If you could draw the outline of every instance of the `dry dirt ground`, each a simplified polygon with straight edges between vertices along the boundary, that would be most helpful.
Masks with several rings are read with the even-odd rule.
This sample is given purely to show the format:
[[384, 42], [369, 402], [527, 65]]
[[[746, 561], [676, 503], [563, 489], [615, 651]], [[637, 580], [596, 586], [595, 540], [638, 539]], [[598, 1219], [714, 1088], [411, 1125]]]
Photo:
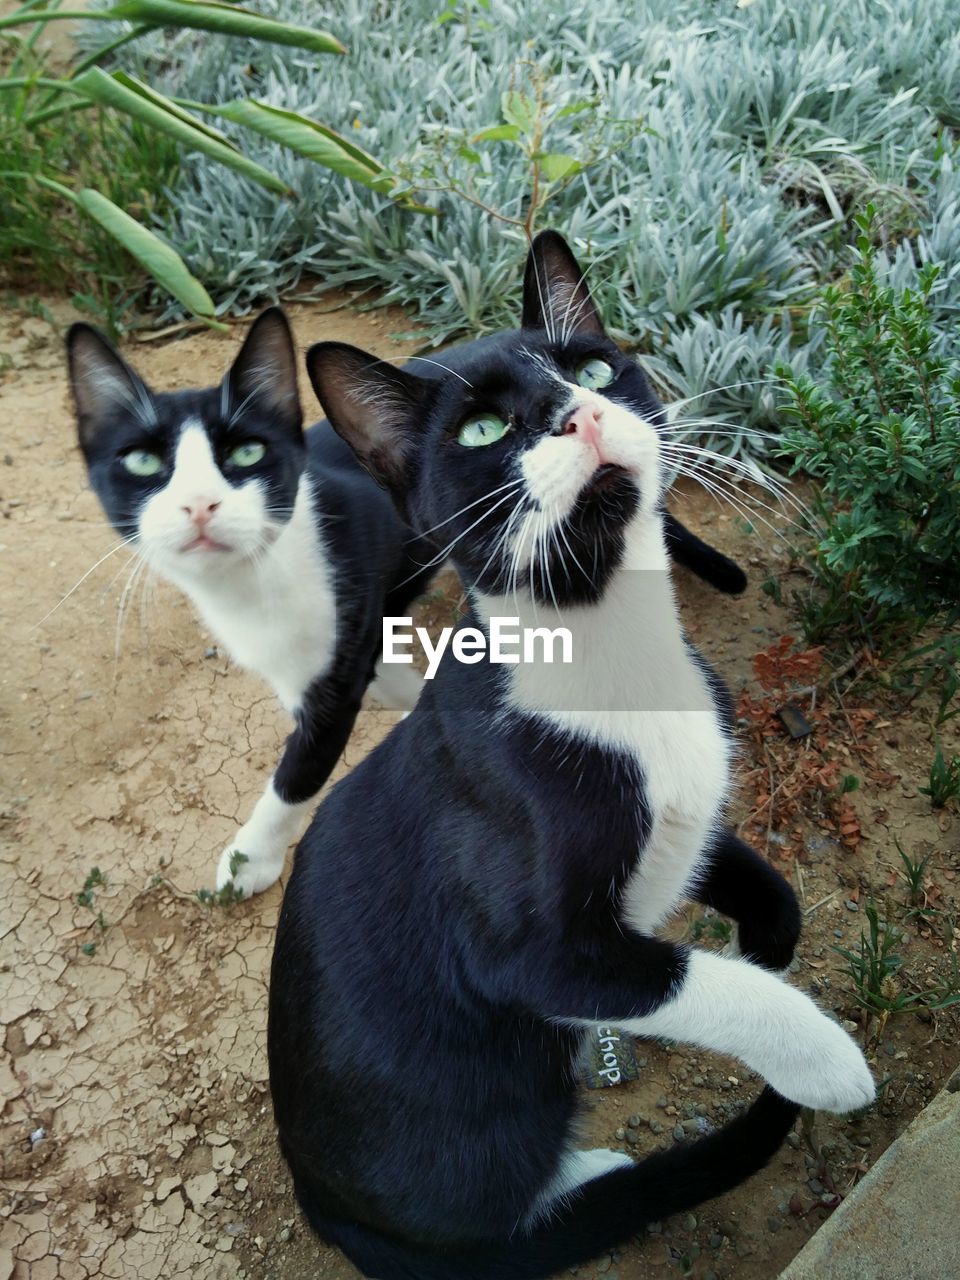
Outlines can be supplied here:
[[[357, 1272], [306, 1232], [275, 1149], [265, 1054], [267, 976], [281, 888], [230, 909], [202, 905], [195, 891], [211, 884], [217, 855], [260, 791], [286, 731], [284, 716], [260, 681], [225, 662], [174, 590], [159, 584], [128, 600], [119, 645], [117, 617], [126, 564], [88, 489], [75, 442], [61, 360], [62, 321], [13, 312], [5, 320], [0, 401], [0, 605], [3, 613], [2, 724], [3, 780], [0, 871], [0, 1280], [228, 1280], [354, 1280]], [[807, 927], [795, 980], [847, 1020], [857, 1011], [831, 946], [856, 944], [868, 895], [876, 895], [890, 918], [903, 918], [906, 902], [894, 841], [929, 859], [924, 890], [934, 914], [909, 929], [904, 952], [916, 982], [947, 964], [955, 920], [960, 821], [919, 795], [933, 753], [924, 712], [897, 718], [881, 708], [871, 723], [853, 718], [837, 749], [864, 784], [851, 798], [862, 836], [845, 845], [820, 825], [815, 794], [804, 814], [773, 823], [773, 800], [754, 823], [803, 895]], [[674, 1274], [725, 1280], [771, 1280], [955, 1065], [956, 1019], [949, 1013], [924, 1020], [905, 1013], [882, 1028], [861, 1028], [884, 1088], [880, 1104], [855, 1123], [818, 1118], [814, 1132], [794, 1135], [768, 1170], [728, 1197], [654, 1228], [628, 1247], [578, 1270], [581, 1276], [625, 1280]], [[611, 1145], [639, 1154], [721, 1121], [760, 1087], [738, 1064], [682, 1049], [640, 1045], [641, 1077], [633, 1084], [586, 1093], [588, 1146]], [[758, 692], [750, 659], [791, 629], [790, 616], [759, 588], [764, 578], [789, 573], [784, 546], [760, 525], [754, 533], [697, 494], [684, 492], [676, 502], [685, 520], [750, 567], [751, 588], [733, 602], [684, 577], [680, 591], [690, 633], [733, 686]], [[156, 386], [171, 388], [217, 380], [239, 339], [205, 333], [133, 349], [132, 357]], [[387, 355], [403, 317], [292, 308], [300, 344], [336, 335]], [[390, 729], [396, 713], [364, 711], [338, 777]], [[448, 620], [458, 594], [451, 584], [425, 608], [431, 621]], [[737, 817], [757, 809], [758, 787], [741, 787]], [[717, 927], [692, 910], [682, 926], [710, 937]], [[787, 748], [770, 738], [770, 772]], [[947, 728], [944, 752], [958, 751], [957, 734]]]

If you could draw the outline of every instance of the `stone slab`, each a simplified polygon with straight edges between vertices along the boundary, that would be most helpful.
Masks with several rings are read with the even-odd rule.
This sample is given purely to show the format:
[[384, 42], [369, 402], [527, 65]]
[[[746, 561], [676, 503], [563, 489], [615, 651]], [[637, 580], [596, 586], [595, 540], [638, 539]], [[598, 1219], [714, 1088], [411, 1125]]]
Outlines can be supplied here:
[[960, 1276], [960, 1069], [956, 1070], [943, 1089], [886, 1152], [780, 1276], [778, 1280], [958, 1280]]

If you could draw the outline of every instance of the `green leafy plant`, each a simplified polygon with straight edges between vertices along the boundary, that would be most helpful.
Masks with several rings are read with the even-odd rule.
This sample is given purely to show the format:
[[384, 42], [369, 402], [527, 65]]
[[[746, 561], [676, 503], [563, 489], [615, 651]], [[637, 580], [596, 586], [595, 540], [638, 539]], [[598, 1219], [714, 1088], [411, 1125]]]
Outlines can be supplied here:
[[801, 471], [821, 482], [816, 507], [820, 523], [807, 561], [815, 587], [804, 608], [804, 624], [811, 640], [839, 628], [877, 643], [917, 633], [928, 621], [956, 615], [960, 591], [960, 567], [955, 550], [960, 543], [960, 371], [937, 352], [930, 300], [939, 273], [933, 264], [920, 271], [918, 288], [898, 290], [882, 281], [877, 261], [875, 211], [871, 205], [857, 221], [856, 257], [847, 279], [822, 289], [816, 314], [825, 331], [829, 358], [829, 382], [825, 387], [782, 368], [788, 394], [782, 454], [791, 458], [793, 472]]
[[899, 690], [908, 693], [912, 699], [926, 692], [935, 692], [937, 699], [933, 720], [935, 730], [960, 713], [960, 635], [946, 633], [910, 651], [901, 663], [896, 684]]
[[[422, 148], [411, 161], [400, 160], [397, 170], [417, 192], [451, 195], [481, 210], [493, 219], [521, 231], [531, 241], [548, 205], [557, 200], [578, 176], [607, 161], [645, 129], [642, 119], [616, 119], [600, 95], [576, 99], [561, 91], [553, 76], [534, 62], [522, 62], [513, 70], [513, 86], [501, 93], [499, 121], [473, 132], [448, 126], [430, 131]], [[510, 204], [498, 202], [495, 172], [504, 146], [521, 157], [526, 182], [512, 191]]]
[[936, 751], [929, 773], [929, 786], [920, 788], [921, 793], [929, 796], [934, 807], [941, 808], [947, 805], [951, 800], [960, 799], [960, 755], [954, 755], [949, 761], [944, 757], [939, 738], [936, 738]]
[[704, 939], [716, 941], [726, 944], [730, 942], [733, 934], [733, 927], [730, 921], [714, 915], [704, 915], [693, 920], [690, 926], [690, 937], [693, 942], [699, 942]]
[[[373, 156], [332, 129], [298, 113], [280, 109], [249, 97], [227, 102], [186, 102], [164, 95], [134, 75], [101, 67], [123, 46], [158, 28], [193, 30], [289, 46], [317, 54], [346, 52], [341, 42], [326, 32], [275, 20], [214, 0], [125, 0], [107, 9], [68, 10], [30, 0], [0, 19], [0, 180], [2, 187], [0, 258], [19, 263], [48, 247], [55, 254], [78, 249], [77, 237], [66, 232], [71, 216], [92, 224], [114, 249], [118, 246], [188, 311], [214, 324], [215, 305], [203, 284], [190, 272], [179, 253], [146, 224], [165, 180], [173, 176], [179, 151], [200, 153], [284, 198], [295, 194], [287, 182], [256, 161], [232, 139], [202, 119], [203, 115], [220, 117], [386, 196], [393, 194], [396, 181]], [[76, 60], [65, 76], [50, 74], [49, 58], [39, 51], [38, 40], [49, 24], [65, 19], [85, 23], [127, 23], [120, 33]], [[138, 184], [106, 177], [134, 154], [136, 142], [148, 139], [146, 161], [160, 137], [162, 161], [152, 174], [143, 160], [131, 166], [148, 193], [143, 201], [133, 198]], [[89, 113], [125, 124], [99, 133], [81, 118]], [[92, 174], [82, 144], [92, 136], [99, 141]], [[101, 272], [101, 286], [116, 285], [118, 272]], [[117, 138], [130, 140], [118, 156], [111, 145]], [[81, 236], [79, 248], [98, 242]], [[413, 201], [400, 193], [396, 198], [409, 207]], [[67, 243], [48, 242], [59, 232]]]

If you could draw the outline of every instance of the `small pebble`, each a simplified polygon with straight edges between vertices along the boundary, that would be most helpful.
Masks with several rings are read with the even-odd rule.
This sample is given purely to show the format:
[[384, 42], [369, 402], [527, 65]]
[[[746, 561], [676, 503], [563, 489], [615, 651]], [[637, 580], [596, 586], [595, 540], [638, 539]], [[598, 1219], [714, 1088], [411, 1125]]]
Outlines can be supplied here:
[[615, 1131], [615, 1136], [617, 1140], [623, 1140], [626, 1135], [626, 1130], [622, 1127], [618, 1127]]
[[676, 1141], [682, 1141], [686, 1135], [682, 1125], [681, 1124], [677, 1124], [672, 1131], [673, 1136]]
[[649, 1128], [652, 1133], [656, 1134], [660, 1134], [664, 1132], [663, 1125], [655, 1119], [651, 1119], [649, 1122]]
[[815, 1178], [808, 1179], [807, 1184], [810, 1190], [816, 1195], [821, 1195], [826, 1189], [819, 1179]]
[[628, 1118], [627, 1123], [630, 1128], [640, 1128], [642, 1121], [639, 1115], [634, 1114]]
[[767, 1218], [767, 1227], [770, 1232], [775, 1233], [781, 1229], [782, 1223], [778, 1217], [772, 1215]]
[[640, 1133], [636, 1130], [631, 1129], [626, 1132], [626, 1141], [631, 1144], [637, 1144], [640, 1140]]
[[707, 1243], [710, 1248], [715, 1249], [719, 1248], [723, 1242], [723, 1236], [718, 1232], [713, 1232], [708, 1236]]
[[844, 904], [847, 910], [856, 913], [859, 909], [858, 904], [852, 900], [846, 900]]
[[692, 1084], [696, 1086], [701, 1087], [705, 1084], [705, 1078], [701, 1075], [694, 1075], [692, 1078]]
[[666, 1109], [669, 1104], [666, 1095], [661, 1095], [656, 1104], [659, 1109]]
[[683, 1220], [685, 1228], [690, 1231], [695, 1231], [698, 1226], [698, 1221], [695, 1215], [691, 1213], [687, 1213]]

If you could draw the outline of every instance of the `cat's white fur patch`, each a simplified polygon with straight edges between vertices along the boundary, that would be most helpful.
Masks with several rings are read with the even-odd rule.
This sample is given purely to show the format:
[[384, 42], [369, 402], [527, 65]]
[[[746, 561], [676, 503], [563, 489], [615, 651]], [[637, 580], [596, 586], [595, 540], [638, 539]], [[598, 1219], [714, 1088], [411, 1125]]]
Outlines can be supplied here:
[[634, 1168], [634, 1162], [626, 1154], [606, 1149], [593, 1149], [584, 1151], [575, 1150], [565, 1153], [555, 1174], [539, 1192], [534, 1205], [526, 1217], [525, 1224], [528, 1229], [532, 1228], [537, 1222], [550, 1217], [552, 1213], [562, 1208], [570, 1195], [582, 1186], [617, 1169]]
[[385, 708], [400, 710], [407, 714], [413, 710], [423, 689], [423, 677], [414, 667], [393, 663], [384, 663], [381, 658], [376, 665], [375, 676], [366, 693]]

